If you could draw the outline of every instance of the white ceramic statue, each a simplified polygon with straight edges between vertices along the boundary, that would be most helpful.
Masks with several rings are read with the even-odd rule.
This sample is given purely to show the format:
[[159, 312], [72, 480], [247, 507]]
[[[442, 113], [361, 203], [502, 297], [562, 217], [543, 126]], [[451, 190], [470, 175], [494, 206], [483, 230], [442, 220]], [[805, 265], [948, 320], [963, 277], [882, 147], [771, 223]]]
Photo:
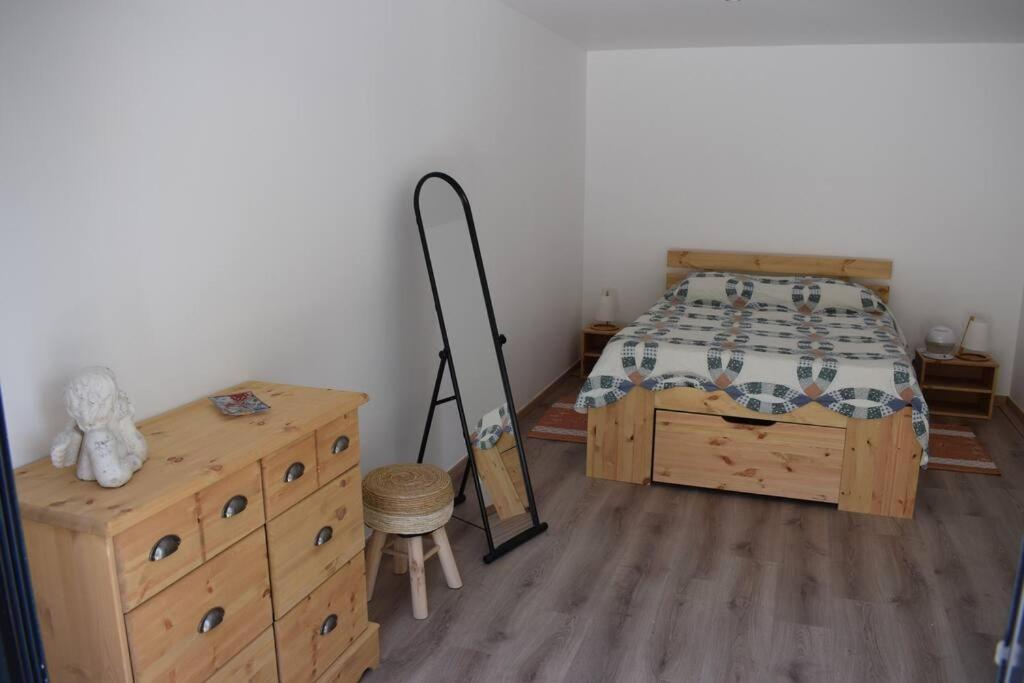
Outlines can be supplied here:
[[97, 481], [102, 487], [118, 487], [124, 485], [141, 466], [147, 456], [147, 446], [143, 436], [136, 428], [133, 420], [134, 408], [126, 394], [118, 389], [113, 372], [104, 366], [83, 369], [65, 388], [64, 398], [67, 411], [74, 420], [54, 440], [51, 450], [51, 459], [54, 467], [68, 467], [77, 464], [77, 478], [87, 481]]

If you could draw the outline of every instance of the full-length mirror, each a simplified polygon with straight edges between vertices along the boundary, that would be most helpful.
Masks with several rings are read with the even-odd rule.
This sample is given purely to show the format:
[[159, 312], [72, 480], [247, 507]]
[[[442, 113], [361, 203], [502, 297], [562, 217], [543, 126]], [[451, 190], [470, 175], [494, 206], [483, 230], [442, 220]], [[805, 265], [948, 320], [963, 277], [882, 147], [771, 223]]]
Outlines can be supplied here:
[[429, 179], [422, 185], [420, 193], [420, 208], [424, 231], [431, 259], [436, 291], [442, 305], [450, 352], [455, 363], [467, 428], [474, 434], [479, 420], [505, 403], [504, 389], [492, 338], [490, 326], [467, 222], [459, 196], [445, 180], [435, 177]]
[[[457, 502], [463, 501], [467, 478], [471, 474], [488, 545], [485, 561], [491, 561], [547, 528], [539, 520], [502, 351], [505, 339], [498, 331], [469, 201], [458, 182], [444, 173], [427, 174], [416, 187], [414, 203], [427, 269], [433, 292], [443, 344], [438, 372], [424, 436], [424, 445], [437, 406], [450, 400], [455, 401], [470, 465], [463, 477]], [[453, 391], [451, 399], [438, 397], [443, 374], [447, 370]]]

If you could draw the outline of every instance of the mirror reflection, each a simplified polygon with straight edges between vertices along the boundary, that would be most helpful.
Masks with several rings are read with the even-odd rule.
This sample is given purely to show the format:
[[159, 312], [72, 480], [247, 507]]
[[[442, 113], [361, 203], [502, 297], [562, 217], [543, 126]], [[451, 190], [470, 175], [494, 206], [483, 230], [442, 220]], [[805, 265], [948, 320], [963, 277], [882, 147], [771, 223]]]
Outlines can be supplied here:
[[504, 412], [505, 397], [467, 221], [460, 198], [449, 184], [440, 178], [430, 178], [423, 185], [420, 195], [420, 211], [433, 269], [436, 287], [442, 304], [449, 345], [462, 398], [469, 434], [475, 434], [481, 419], [490, 414], [498, 420], [498, 411]]

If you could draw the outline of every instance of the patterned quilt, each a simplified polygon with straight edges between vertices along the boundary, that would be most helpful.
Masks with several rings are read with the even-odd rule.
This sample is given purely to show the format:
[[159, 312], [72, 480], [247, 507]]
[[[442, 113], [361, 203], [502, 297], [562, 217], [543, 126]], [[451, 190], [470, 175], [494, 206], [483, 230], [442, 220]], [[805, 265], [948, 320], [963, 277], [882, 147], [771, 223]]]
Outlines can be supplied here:
[[820, 278], [771, 278], [727, 273], [697, 272], [668, 291], [651, 309], [611, 339], [581, 390], [574, 408], [581, 412], [616, 402], [637, 386], [654, 391], [686, 386], [711, 391], [722, 390], [743, 407], [768, 415], [788, 413], [813, 401], [850, 418], [880, 419], [911, 405], [915, 433], [924, 450], [922, 467], [928, 462], [928, 409], [912, 369], [908, 346], [888, 308], [872, 291], [856, 283]]

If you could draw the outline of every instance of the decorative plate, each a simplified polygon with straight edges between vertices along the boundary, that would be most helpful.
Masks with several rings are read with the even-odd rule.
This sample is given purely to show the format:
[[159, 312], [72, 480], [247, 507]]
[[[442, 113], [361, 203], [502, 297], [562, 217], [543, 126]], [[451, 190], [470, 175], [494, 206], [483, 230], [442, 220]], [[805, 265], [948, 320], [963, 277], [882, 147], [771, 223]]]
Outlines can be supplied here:
[[232, 394], [215, 396], [209, 398], [222, 413], [229, 416], [239, 416], [259, 413], [267, 410], [271, 407], [257, 397], [250, 391], [246, 391]]
[[956, 357], [952, 354], [942, 354], [929, 352], [925, 347], [919, 347], [917, 350], [925, 357], [934, 360], [952, 360]]

